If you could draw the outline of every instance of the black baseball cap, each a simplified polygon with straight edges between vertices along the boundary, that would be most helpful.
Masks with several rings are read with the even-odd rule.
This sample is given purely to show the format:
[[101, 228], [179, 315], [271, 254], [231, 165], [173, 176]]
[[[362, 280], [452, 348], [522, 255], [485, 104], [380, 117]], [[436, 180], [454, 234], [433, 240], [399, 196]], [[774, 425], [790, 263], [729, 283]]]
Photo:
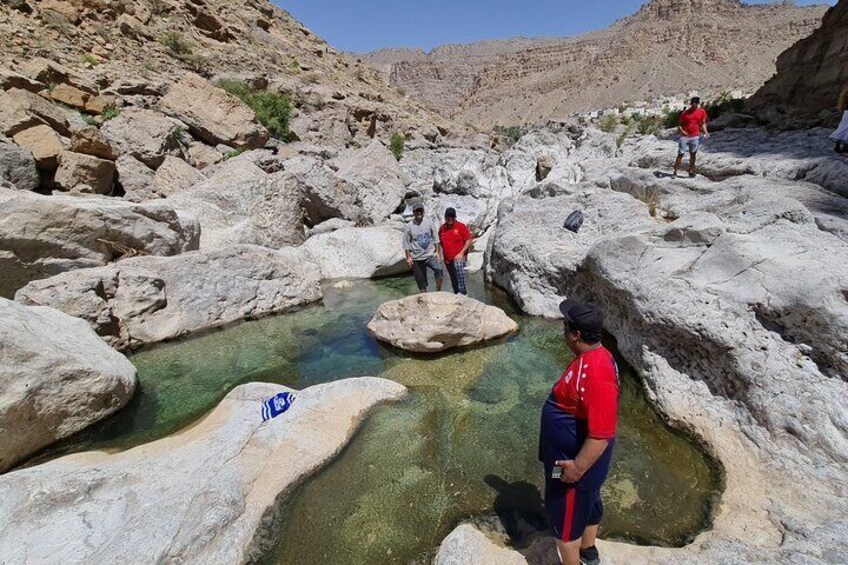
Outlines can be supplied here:
[[560, 303], [559, 307], [561, 312], [571, 328], [594, 334], [600, 334], [603, 329], [603, 314], [600, 307], [591, 303], [584, 303], [574, 300], [569, 299]]
[[456, 218], [457, 214], [455, 208], [451, 207], [448, 207], [445, 211], [444, 215], [446, 219], [447, 218], [452, 217], [452, 218]]

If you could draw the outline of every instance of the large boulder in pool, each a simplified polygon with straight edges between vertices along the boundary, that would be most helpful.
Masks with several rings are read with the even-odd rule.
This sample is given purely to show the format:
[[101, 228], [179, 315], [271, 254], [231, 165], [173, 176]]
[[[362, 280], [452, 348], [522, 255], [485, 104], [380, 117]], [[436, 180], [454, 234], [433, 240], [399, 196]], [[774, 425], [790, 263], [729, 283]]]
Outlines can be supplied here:
[[[113, 413], [125, 405], [133, 394], [136, 383], [136, 369], [126, 358], [109, 348], [83, 321], [49, 308], [31, 308], [0, 298], [0, 473], [7, 470], [49, 444], [68, 436]], [[3, 543], [4, 555], [14, 543]]]
[[345, 278], [372, 278], [396, 275], [410, 271], [403, 249], [403, 236], [401, 231], [390, 226], [360, 228], [346, 227], [333, 231], [312, 236], [299, 248], [304, 261], [314, 263], [319, 267], [322, 277], [326, 279]]
[[241, 563], [258, 561], [275, 542], [274, 528], [286, 498], [298, 484], [340, 452], [370, 409], [380, 402], [400, 400], [407, 390], [402, 385], [383, 379], [364, 377], [314, 386], [297, 393], [289, 409], [276, 417], [263, 422], [262, 401], [291, 390], [275, 384], [255, 383], [240, 386], [229, 393], [209, 415], [175, 435], [116, 454], [101, 452], [78, 453], [0, 477], [0, 545], [5, 563]]
[[30, 281], [77, 269], [104, 265], [125, 255], [140, 254], [167, 256], [198, 249], [200, 230], [198, 222], [179, 214], [171, 207], [161, 202], [138, 204], [101, 196], [43, 195], [0, 188], [0, 296], [11, 298], [15, 291]]
[[255, 319], [273, 314], [279, 314], [321, 299], [320, 274], [317, 267], [302, 261], [295, 250], [287, 249], [277, 251], [256, 246], [238, 245], [207, 253], [198, 251], [171, 257], [135, 257], [105, 267], [77, 270], [30, 283], [16, 294], [16, 299], [24, 304], [49, 306], [86, 320], [99, 335], [116, 348], [124, 349], [175, 338], [190, 333], [246, 319]]
[[369, 331], [379, 339], [401, 349], [416, 352], [437, 352], [456, 347], [468, 346], [514, 334], [518, 331], [518, 325], [500, 309], [462, 295], [440, 292], [420, 294], [385, 303], [381, 306], [367, 326]]

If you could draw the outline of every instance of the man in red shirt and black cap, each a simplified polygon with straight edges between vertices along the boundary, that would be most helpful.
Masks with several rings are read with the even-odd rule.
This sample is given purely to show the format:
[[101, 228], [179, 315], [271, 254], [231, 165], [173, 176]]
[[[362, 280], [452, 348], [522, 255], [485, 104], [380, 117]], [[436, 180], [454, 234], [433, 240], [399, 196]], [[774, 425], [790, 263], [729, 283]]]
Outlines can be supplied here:
[[709, 139], [709, 133], [707, 129], [707, 112], [700, 105], [700, 97], [693, 97], [690, 101], [690, 107], [682, 112], [679, 121], [678, 132], [680, 136], [679, 141], [678, 155], [674, 165], [674, 176], [678, 177], [678, 171], [681, 166], [683, 157], [688, 149], [690, 155], [689, 172], [690, 177], [696, 177], [696, 160], [702, 133], [705, 139]]
[[445, 221], [440, 227], [438, 231], [443, 253], [444, 262], [449, 275], [454, 293], [467, 295], [466, 276], [465, 270], [467, 253], [473, 241], [472, 235], [466, 225], [458, 221], [455, 208], [450, 207], [445, 210]]
[[617, 366], [612, 355], [601, 343], [603, 324], [602, 312], [598, 306], [565, 300], [559, 307], [564, 317], [564, 336], [567, 346], [576, 356], [554, 386], [543, 407], [539, 445], [539, 457], [544, 465], [546, 482], [545, 493], [545, 508], [556, 540], [558, 552], [564, 565], [597, 565], [600, 561], [594, 540], [603, 514], [600, 490], [608, 474], [615, 438], [618, 414], [619, 379]]

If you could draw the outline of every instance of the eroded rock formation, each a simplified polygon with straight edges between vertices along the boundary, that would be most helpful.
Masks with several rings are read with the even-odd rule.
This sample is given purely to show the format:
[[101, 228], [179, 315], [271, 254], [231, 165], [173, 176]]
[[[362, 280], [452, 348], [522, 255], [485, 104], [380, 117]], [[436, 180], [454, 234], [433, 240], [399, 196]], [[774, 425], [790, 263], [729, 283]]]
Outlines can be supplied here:
[[101, 337], [114, 347], [124, 349], [176, 338], [186, 334], [246, 319], [254, 319], [285, 312], [321, 299], [320, 272], [312, 263], [304, 262], [294, 250], [277, 251], [257, 246], [230, 246], [210, 253], [192, 252], [173, 257], [137, 257], [99, 268], [81, 269], [32, 282], [17, 292], [16, 301], [30, 305], [49, 306], [86, 320]]
[[422, 352], [439, 352], [447, 349], [472, 345], [513, 334], [518, 331], [518, 325], [499, 308], [487, 305], [472, 298], [445, 292], [435, 292], [416, 295], [382, 304], [368, 324], [368, 330], [380, 340], [407, 351]]
[[777, 73], [756, 94], [750, 102], [751, 106], [762, 110], [766, 106], [777, 105], [788, 106], [801, 113], [814, 114], [835, 109], [840, 92], [848, 86], [848, 17], [848, 1], [841, 0], [826, 13], [819, 28], [808, 37], [794, 44], [777, 58]]
[[[0, 298], [0, 439], [0, 472], [4, 472], [51, 443], [69, 436], [106, 417], [123, 407], [132, 396], [136, 386], [136, 369], [126, 358], [110, 349], [83, 321], [50, 308], [28, 307]], [[4, 543], [4, 553], [11, 547], [11, 543]]]
[[[23, 564], [36, 555], [47, 561], [113, 562], [180, 561], [185, 560], [209, 563], [233, 563], [257, 560], [274, 542], [270, 529], [285, 497], [298, 484], [342, 450], [363, 417], [377, 403], [401, 399], [407, 390], [401, 385], [387, 380], [365, 377], [319, 385], [297, 392], [293, 405], [279, 417], [263, 422], [261, 402], [282, 392], [295, 392], [279, 385], [254, 383], [235, 388], [212, 412], [195, 425], [175, 435], [119, 453], [89, 452], [69, 456], [0, 477], [0, 543], [4, 548], [4, 561]], [[58, 542], [63, 548], [59, 556], [54, 548]]]

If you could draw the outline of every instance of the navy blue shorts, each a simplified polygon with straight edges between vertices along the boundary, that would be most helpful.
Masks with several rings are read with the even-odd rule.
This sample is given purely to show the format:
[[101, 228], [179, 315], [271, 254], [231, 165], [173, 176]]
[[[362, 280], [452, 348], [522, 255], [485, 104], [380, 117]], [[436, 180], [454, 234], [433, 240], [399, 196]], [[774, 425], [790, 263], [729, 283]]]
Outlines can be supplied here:
[[611, 458], [615, 443], [613, 438], [602, 455], [577, 483], [570, 484], [551, 477], [555, 461], [574, 459], [588, 436], [587, 423], [559, 409], [551, 394], [543, 405], [539, 443], [539, 460], [544, 464], [545, 482], [545, 507], [551, 529], [557, 538], [566, 541], [571, 541], [581, 537], [586, 527], [599, 524], [603, 515], [603, 507], [600, 497], [600, 489], [608, 474]]
[[573, 484], [563, 483], [557, 479], [546, 479], [545, 507], [552, 533], [558, 540], [571, 541], [579, 539], [583, 534], [586, 527], [600, 524], [603, 514], [603, 506], [599, 490], [591, 491], [581, 490]]

